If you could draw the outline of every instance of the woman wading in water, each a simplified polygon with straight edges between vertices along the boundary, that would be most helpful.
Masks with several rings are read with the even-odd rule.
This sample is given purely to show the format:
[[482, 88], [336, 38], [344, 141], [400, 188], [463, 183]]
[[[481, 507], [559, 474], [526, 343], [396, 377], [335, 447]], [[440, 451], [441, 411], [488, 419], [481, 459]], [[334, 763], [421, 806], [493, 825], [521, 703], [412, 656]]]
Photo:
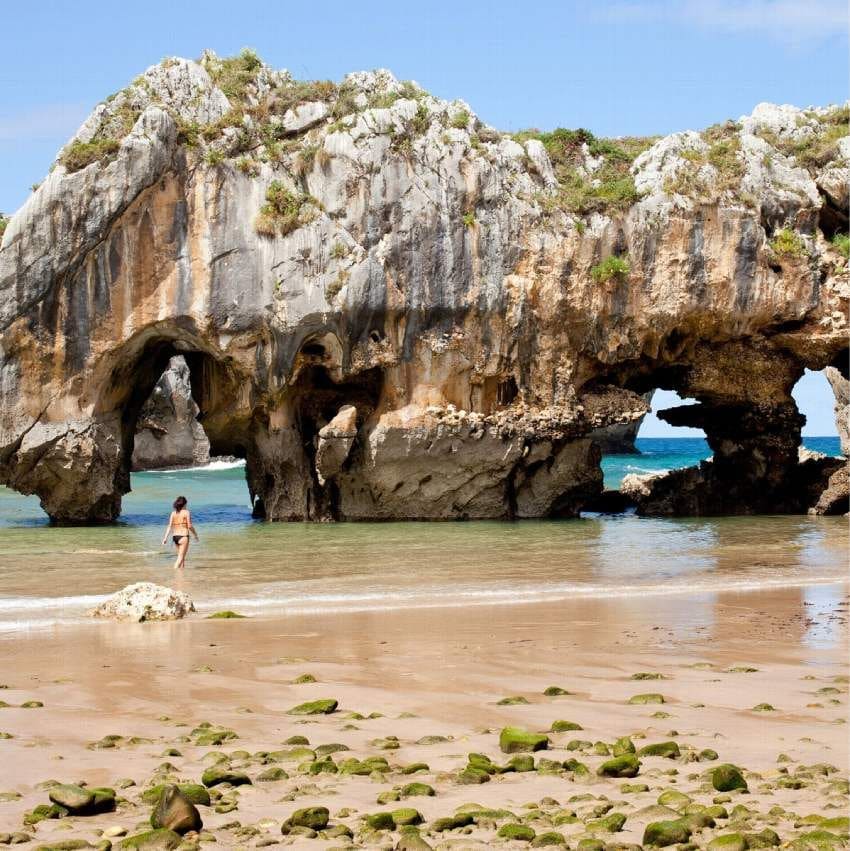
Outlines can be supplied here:
[[178, 496], [173, 505], [173, 510], [169, 518], [169, 522], [162, 542], [165, 546], [169, 534], [172, 534], [173, 541], [177, 548], [177, 558], [174, 565], [175, 569], [184, 568], [190, 542], [189, 534], [194, 535], [196, 541], [200, 540], [192, 523], [190, 512], [186, 509], [187, 499], [183, 496]]

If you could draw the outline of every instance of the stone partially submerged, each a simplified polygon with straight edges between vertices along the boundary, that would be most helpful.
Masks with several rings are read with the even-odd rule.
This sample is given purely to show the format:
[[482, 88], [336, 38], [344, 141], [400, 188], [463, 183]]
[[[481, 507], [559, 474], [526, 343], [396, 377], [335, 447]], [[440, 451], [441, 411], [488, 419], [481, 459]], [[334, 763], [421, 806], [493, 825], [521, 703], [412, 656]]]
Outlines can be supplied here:
[[711, 471], [687, 481], [693, 497], [666, 502], [674, 513], [796, 511], [801, 418], [790, 391], [805, 369], [835, 368], [847, 379], [846, 188], [849, 151], [846, 107], [801, 110], [764, 104], [738, 122], [646, 140], [601, 140], [582, 130], [506, 135], [483, 123], [464, 101], [443, 101], [385, 71], [354, 73], [339, 83], [296, 81], [247, 52], [235, 58], [165, 59], [97, 108], [61, 152], [52, 171], [5, 227], [0, 242], [0, 481], [25, 494], [36, 493], [54, 523], [112, 522], [129, 487], [135, 437], [144, 406], [172, 358], [181, 355], [191, 376], [191, 393], [212, 454], [244, 457], [253, 512], [272, 520], [574, 517], [601, 494], [600, 445], [629, 435], [646, 412], [648, 393], [662, 387], [698, 401], [683, 414], [704, 428], [715, 460]]
[[128, 586], [114, 594], [97, 606], [89, 613], [92, 617], [135, 622], [157, 621], [179, 619], [195, 611], [194, 604], [187, 594], [170, 588], [147, 582], [140, 582]]

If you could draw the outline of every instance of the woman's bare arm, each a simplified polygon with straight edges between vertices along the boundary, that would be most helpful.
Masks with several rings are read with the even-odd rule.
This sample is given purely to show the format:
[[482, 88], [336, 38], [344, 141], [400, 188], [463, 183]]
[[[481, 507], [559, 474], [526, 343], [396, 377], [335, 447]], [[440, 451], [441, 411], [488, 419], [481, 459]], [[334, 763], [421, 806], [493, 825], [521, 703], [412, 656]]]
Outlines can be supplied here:
[[168, 524], [163, 537], [162, 544], [165, 545], [172, 527], [173, 521], [173, 511], [171, 515], [170, 513]]
[[186, 511], [187, 519], [187, 523], [188, 529], [195, 538], [196, 541], [200, 541], [197, 532], [194, 527], [192, 521], [190, 512]]

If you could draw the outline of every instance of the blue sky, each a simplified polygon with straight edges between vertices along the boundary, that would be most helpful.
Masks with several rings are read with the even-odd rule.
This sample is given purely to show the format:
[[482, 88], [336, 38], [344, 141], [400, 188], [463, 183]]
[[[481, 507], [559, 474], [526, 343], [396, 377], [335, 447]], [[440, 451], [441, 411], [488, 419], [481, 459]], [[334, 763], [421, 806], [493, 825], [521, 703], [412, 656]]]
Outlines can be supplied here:
[[[296, 77], [340, 79], [347, 71], [386, 66], [402, 79], [413, 79], [440, 97], [463, 97], [483, 119], [504, 130], [585, 126], [600, 135], [651, 134], [707, 125], [749, 112], [761, 100], [804, 105], [840, 102], [847, 98], [848, 42], [846, 0], [579, 0], [542, 0], [523, 4], [510, 0], [458, 3], [454, 0], [431, 0], [427, 3], [351, 2], [294, 3], [283, 0], [254, 0], [250, 4], [151, 0], [139, 4], [54, 0], [5, 4], [0, 29], [0, 211], [13, 212], [23, 202], [32, 184], [42, 179], [56, 153], [94, 105], [166, 55], [197, 57], [206, 46], [225, 56], [250, 45], [271, 65], [288, 68]], [[831, 401], [814, 391], [818, 409], [831, 409]], [[827, 428], [825, 416], [816, 427]]]

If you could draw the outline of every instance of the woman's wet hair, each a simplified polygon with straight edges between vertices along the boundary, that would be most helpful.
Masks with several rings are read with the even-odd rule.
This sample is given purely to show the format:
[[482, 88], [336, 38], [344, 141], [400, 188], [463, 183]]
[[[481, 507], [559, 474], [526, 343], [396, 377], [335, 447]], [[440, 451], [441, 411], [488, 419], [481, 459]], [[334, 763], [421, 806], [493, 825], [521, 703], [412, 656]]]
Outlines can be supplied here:
[[187, 504], [187, 499], [183, 496], [178, 496], [173, 503], [173, 507], [175, 511], [179, 511], [183, 509]]

